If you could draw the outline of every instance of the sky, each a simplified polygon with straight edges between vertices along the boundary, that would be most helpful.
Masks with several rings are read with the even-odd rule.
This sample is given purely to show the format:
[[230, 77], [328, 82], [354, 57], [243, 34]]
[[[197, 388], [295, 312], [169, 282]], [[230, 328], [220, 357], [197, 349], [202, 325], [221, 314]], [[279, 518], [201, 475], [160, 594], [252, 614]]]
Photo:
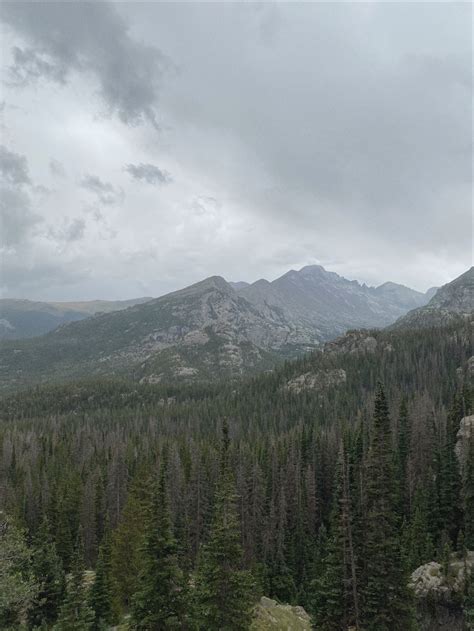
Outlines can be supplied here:
[[290, 269], [314, 264], [373, 286], [391, 280], [422, 290], [446, 283], [472, 266], [472, 4], [447, 2], [310, 3], [131, 3], [17, 2], [0, 5], [0, 296], [44, 300], [117, 299], [160, 295], [216, 274], [233, 281], [272, 280]]

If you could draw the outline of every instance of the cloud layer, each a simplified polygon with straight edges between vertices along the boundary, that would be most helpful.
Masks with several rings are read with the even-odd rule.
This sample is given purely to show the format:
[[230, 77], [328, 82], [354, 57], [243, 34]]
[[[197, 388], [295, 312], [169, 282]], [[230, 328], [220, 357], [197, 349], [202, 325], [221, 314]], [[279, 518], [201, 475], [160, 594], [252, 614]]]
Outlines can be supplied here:
[[318, 262], [336, 272], [374, 284], [392, 280], [422, 289], [447, 282], [471, 264], [471, 6], [467, 3], [219, 3], [35, 3], [2, 3], [5, 61], [4, 149], [0, 149], [0, 165], [6, 194], [2, 212], [6, 245], [1, 279], [4, 293], [47, 298], [129, 297], [137, 294], [158, 295], [215, 273], [233, 280], [274, 277], [292, 267]]

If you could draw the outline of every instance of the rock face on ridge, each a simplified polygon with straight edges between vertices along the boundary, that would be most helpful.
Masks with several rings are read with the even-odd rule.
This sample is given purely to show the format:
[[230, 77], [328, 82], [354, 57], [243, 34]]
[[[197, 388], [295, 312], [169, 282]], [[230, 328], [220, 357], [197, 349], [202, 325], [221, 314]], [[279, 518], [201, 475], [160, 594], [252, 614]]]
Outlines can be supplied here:
[[472, 317], [474, 309], [474, 267], [471, 268], [451, 282], [438, 289], [427, 305], [411, 311], [393, 324], [393, 328], [421, 328], [435, 326], [444, 326], [459, 318]]

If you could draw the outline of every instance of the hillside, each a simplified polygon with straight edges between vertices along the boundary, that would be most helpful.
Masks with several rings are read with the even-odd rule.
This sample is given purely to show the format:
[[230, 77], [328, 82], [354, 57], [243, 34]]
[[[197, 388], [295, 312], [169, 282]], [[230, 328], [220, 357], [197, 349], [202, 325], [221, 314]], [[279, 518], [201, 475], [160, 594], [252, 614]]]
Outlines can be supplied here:
[[44, 334], [62, 325], [83, 319], [100, 312], [106, 313], [127, 308], [147, 301], [151, 298], [139, 298], [130, 300], [118, 301], [110, 301], [100, 300], [76, 302], [43, 302], [15, 299], [0, 299], [0, 340], [28, 338]]

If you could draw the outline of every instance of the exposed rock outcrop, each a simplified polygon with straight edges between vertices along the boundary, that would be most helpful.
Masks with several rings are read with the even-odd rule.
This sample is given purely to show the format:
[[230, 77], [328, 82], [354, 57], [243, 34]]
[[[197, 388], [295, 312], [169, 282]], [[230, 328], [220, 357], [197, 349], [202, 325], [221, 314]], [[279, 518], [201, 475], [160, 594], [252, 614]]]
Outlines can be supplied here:
[[337, 386], [346, 382], [347, 377], [344, 369], [333, 369], [331, 370], [323, 370], [315, 372], [308, 372], [300, 375], [288, 381], [285, 386], [286, 390], [293, 392], [297, 394], [305, 390], [323, 390], [329, 387]]
[[251, 625], [251, 631], [310, 631], [312, 627], [310, 617], [303, 607], [280, 604], [276, 601], [263, 596], [254, 610], [254, 619]]
[[459, 462], [461, 473], [464, 469], [469, 451], [469, 445], [471, 438], [474, 438], [474, 414], [463, 418], [460, 423], [460, 427], [457, 433], [457, 441], [455, 447], [455, 451]]
[[465, 584], [466, 576], [470, 576], [474, 569], [474, 551], [468, 551], [463, 559], [458, 553], [452, 554], [446, 571], [442, 564], [432, 561], [417, 568], [411, 575], [409, 585], [413, 591], [417, 601], [417, 609], [419, 614], [420, 628], [424, 631], [452, 631], [465, 629], [461, 598]]

